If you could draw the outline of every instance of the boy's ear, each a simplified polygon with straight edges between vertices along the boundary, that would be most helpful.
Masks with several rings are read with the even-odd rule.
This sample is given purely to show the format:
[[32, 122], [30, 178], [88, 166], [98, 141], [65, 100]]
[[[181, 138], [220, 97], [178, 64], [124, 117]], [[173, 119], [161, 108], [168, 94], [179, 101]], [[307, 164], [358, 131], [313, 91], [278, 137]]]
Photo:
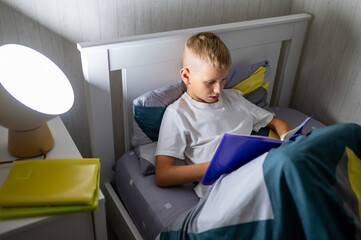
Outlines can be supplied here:
[[188, 68], [183, 68], [180, 70], [180, 74], [183, 81], [186, 85], [190, 85], [190, 73]]

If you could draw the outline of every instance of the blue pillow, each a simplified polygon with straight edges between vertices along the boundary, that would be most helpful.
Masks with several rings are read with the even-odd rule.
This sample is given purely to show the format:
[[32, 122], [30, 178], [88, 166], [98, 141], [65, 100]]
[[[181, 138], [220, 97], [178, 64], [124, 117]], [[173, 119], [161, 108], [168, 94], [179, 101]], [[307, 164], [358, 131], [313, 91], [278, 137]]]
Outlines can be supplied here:
[[158, 138], [160, 126], [164, 112], [166, 108], [167, 107], [147, 107], [139, 105], [138, 106], [134, 106], [134, 118], [138, 125], [148, 138], [153, 142], [158, 141]]

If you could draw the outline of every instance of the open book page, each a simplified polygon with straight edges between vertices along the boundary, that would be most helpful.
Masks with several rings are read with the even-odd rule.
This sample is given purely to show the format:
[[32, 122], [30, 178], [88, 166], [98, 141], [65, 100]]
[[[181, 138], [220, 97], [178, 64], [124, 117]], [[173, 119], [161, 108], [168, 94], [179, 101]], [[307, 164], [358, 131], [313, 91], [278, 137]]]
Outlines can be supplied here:
[[309, 121], [312, 117], [314, 115], [311, 115], [303, 121], [300, 125], [286, 133], [281, 140], [284, 141], [291, 140], [302, 134], [303, 130], [305, 126]]

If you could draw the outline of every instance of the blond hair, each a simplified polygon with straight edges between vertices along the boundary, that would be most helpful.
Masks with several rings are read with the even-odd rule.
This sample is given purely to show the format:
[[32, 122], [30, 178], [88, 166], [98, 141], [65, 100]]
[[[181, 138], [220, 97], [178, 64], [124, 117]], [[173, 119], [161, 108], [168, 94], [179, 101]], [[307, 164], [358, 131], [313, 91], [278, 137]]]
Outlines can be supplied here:
[[[223, 42], [216, 34], [209, 32], [201, 32], [196, 34], [189, 38], [185, 44], [183, 55], [183, 67], [189, 67], [188, 64], [193, 60], [197, 60], [201, 62], [201, 63], [205, 63], [211, 66], [224, 70], [229, 68], [231, 64], [231, 58], [230, 53], [227, 47]], [[198, 58], [196, 59], [189, 59], [191, 58]]]

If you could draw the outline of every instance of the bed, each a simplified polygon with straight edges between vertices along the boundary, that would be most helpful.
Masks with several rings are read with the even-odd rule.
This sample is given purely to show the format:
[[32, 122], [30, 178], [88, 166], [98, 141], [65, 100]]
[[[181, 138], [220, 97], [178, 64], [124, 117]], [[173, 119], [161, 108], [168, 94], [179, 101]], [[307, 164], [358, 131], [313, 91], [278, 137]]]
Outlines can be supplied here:
[[[93, 157], [101, 158], [101, 188], [106, 198], [107, 220], [119, 239], [154, 239], [168, 225], [192, 209], [200, 201], [193, 191], [194, 183], [170, 188], [160, 188], [155, 185], [154, 174], [143, 174], [138, 149], [133, 147], [135, 130], [133, 108], [134, 100], [140, 96], [155, 89], [162, 89], [170, 84], [175, 84], [180, 79], [179, 72], [183, 47], [186, 40], [193, 34], [203, 31], [210, 31], [216, 33], [225, 43], [229, 47], [232, 57], [232, 66], [249, 66], [255, 63], [264, 62], [269, 65], [271, 70], [268, 75], [269, 81], [267, 89], [266, 101], [272, 106], [277, 106], [270, 109], [278, 116], [288, 121], [293, 128], [305, 119], [306, 115], [288, 107], [291, 99], [296, 73], [308, 22], [312, 17], [308, 13], [203, 27], [127, 37], [115, 40], [79, 43], [78, 48], [81, 53], [82, 64], [84, 76], [87, 83], [89, 122]], [[115, 111], [120, 111], [122, 118], [120, 123], [116, 121], [115, 116], [120, 114], [114, 112], [114, 92], [111, 77], [116, 71], [120, 71], [121, 79], [121, 109]], [[118, 135], [124, 137], [123, 141], [125, 154], [119, 159], [115, 158], [117, 148], [114, 142], [119, 142]], [[313, 118], [304, 131], [308, 131], [325, 126]], [[168, 229], [171, 236], [175, 233], [174, 229]], [[121, 134], [117, 134], [119, 124], [121, 125]]]

